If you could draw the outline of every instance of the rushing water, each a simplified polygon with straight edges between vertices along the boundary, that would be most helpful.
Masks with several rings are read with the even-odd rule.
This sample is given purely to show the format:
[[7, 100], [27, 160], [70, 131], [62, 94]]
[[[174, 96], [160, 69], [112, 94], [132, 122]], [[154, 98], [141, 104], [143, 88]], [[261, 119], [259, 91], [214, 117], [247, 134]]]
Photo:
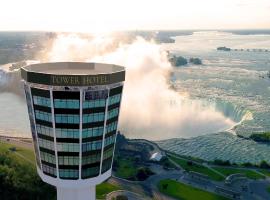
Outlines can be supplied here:
[[[217, 109], [230, 118], [239, 122], [232, 132], [245, 136], [255, 132], [270, 131], [270, 79], [265, 76], [270, 69], [270, 52], [233, 51], [225, 52], [215, 50], [219, 46], [226, 46], [232, 48], [253, 49], [270, 49], [270, 35], [235, 35], [230, 33], [212, 32], [199, 32], [189, 36], [182, 36], [176, 37], [176, 43], [163, 45], [165, 49], [188, 58], [191, 57], [200, 57], [203, 61], [203, 66], [192, 66], [182, 67], [175, 69], [172, 80], [174, 87], [181, 93], [187, 93], [192, 97], [215, 103]], [[182, 154], [198, 157], [209, 160], [217, 158], [230, 160], [234, 162], [259, 162], [264, 159], [270, 162], [270, 145], [257, 143], [253, 141], [240, 138], [232, 134], [224, 133], [210, 134], [188, 139], [171, 139], [158, 142], [161, 147]]]

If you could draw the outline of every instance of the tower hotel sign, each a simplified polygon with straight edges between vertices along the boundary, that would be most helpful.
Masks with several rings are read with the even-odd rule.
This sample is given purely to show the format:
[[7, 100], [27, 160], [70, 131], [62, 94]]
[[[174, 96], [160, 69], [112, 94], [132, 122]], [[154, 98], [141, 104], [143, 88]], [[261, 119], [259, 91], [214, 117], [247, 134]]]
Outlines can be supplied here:
[[73, 76], [68, 76], [62, 75], [64, 76], [58, 75], [52, 75], [51, 77], [51, 81], [52, 85], [70, 85], [74, 86], [89, 85], [100, 85], [109, 84], [110, 75], [99, 75]]
[[[110, 65], [111, 69], [114, 72], [108, 73], [97, 73], [105, 66], [100, 64], [96, 64], [96, 68], [97, 74], [87, 74], [89, 71], [88, 67], [91, 69], [91, 63], [88, 63], [89, 66], [86, 65], [84, 69], [78, 69], [74, 74], [70, 72], [68, 67], [61, 63], [56, 64], [59, 65], [58, 71], [53, 68], [49, 68], [47, 73], [39, 73], [38, 66], [33, 65], [33, 70], [30, 65], [27, 69], [23, 68], [21, 69], [21, 73], [24, 80], [28, 82], [41, 84], [55, 86], [85, 86], [104, 85], [116, 83], [125, 79], [125, 73], [122, 69], [118, 70], [117, 66], [113, 65]], [[59, 71], [60, 66], [64, 69]], [[44, 65], [40, 64], [42, 68], [42, 66]]]

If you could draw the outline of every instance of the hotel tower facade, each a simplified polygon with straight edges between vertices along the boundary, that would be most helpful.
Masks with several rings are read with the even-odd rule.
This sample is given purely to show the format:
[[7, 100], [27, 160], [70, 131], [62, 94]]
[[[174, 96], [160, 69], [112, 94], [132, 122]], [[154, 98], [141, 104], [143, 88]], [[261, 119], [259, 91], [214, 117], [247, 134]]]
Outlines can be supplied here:
[[124, 67], [108, 64], [74, 62], [61, 62], [57, 63], [44, 63], [31, 65], [21, 68], [21, 74], [25, 91], [26, 98], [35, 153], [36, 157], [37, 171], [42, 180], [57, 187], [57, 200], [90, 200], [95, 199], [95, 186], [103, 182], [111, 176], [113, 158], [117, 133], [117, 128], [122, 94], [125, 77], [125, 71]]

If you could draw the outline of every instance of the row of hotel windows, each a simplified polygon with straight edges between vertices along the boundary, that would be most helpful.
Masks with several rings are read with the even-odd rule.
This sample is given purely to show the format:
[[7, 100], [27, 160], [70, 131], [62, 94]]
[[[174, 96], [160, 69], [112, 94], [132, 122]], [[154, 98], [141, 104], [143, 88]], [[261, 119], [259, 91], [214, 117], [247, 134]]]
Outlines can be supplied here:
[[80, 134], [79, 129], [63, 129], [57, 128], [55, 129], [56, 137], [59, 138], [79, 138], [79, 137]]
[[105, 160], [113, 156], [113, 147], [111, 147], [111, 148], [105, 151], [104, 150], [103, 156], [103, 160]]
[[[58, 156], [58, 164], [61, 165], [69, 165], [74, 166], [79, 165], [79, 156]], [[82, 165], [91, 164], [100, 162], [101, 156], [101, 154], [100, 153], [96, 153], [98, 154], [83, 156], [82, 159]], [[42, 151], [40, 152], [41, 160], [52, 164], [56, 164], [55, 157], [56, 156]], [[103, 160], [105, 160], [113, 156], [113, 148], [111, 148], [106, 151], [104, 151], [103, 158]]]
[[62, 178], [73, 178], [75, 179], [79, 177], [79, 170], [73, 169], [59, 169], [59, 176]]
[[69, 165], [73, 166], [75, 165], [79, 165], [79, 156], [58, 156], [58, 164], [61, 165]]
[[111, 136], [106, 138], [104, 144], [105, 147], [110, 145], [114, 143], [115, 139], [115, 135], [113, 135]]
[[104, 130], [103, 125], [102, 127], [98, 127], [83, 129], [82, 132], [82, 138], [96, 137], [99, 136], [103, 135], [103, 128]]
[[94, 108], [101, 107], [105, 107], [106, 103], [106, 100], [104, 99], [99, 99], [95, 100], [85, 101], [83, 102], [83, 106], [84, 110], [86, 108]]
[[42, 164], [42, 166], [43, 172], [51, 175], [56, 176], [56, 168], [54, 167], [49, 166], [44, 164]]
[[[80, 102], [79, 100], [67, 99], [54, 99], [54, 107], [57, 108], [80, 109]], [[94, 100], [85, 100], [83, 103], [83, 108], [88, 108], [105, 107], [106, 103], [106, 99], [98, 99]], [[43, 97], [39, 96], [33, 95], [33, 101], [35, 105], [38, 105], [47, 107], [51, 107], [51, 102], [50, 98]], [[121, 98], [121, 94], [116, 94], [118, 95], [111, 96], [109, 99], [109, 105], [116, 104], [114, 103], [119, 103]]]
[[96, 153], [98, 154], [83, 156], [82, 159], [82, 165], [90, 164], [100, 162], [101, 156], [101, 154], [100, 153]]
[[102, 145], [102, 140], [97, 140], [99, 141], [94, 141], [83, 143], [82, 144], [82, 152], [86, 152], [94, 150], [98, 150], [101, 149]]
[[120, 102], [121, 96], [121, 94], [116, 94], [118, 95], [111, 96], [109, 99], [109, 105], [112, 105]]
[[45, 161], [49, 163], [56, 164], [55, 159], [55, 155], [50, 154], [42, 151], [40, 151], [40, 154], [41, 160]]
[[[79, 157], [77, 156], [58, 156], [59, 164], [60, 165], [78, 165], [79, 163]], [[100, 154], [98, 153], [99, 154], [84, 156], [82, 159], [82, 163], [85, 164], [98, 162], [100, 159]], [[40, 154], [41, 160], [45, 161], [49, 163], [55, 164], [55, 155], [41, 151]], [[83, 151], [86, 151], [92, 148], [92, 150], [99, 149], [101, 148], [101, 142], [99, 142], [95, 144], [92, 144], [93, 146], [90, 147], [91, 143], [84, 144], [86, 149], [83, 149]], [[65, 150], [66, 148], [67, 152], [78, 152], [79, 150], [79, 146], [75, 144], [70, 144], [64, 147]], [[115, 138], [115, 136], [111, 136], [105, 142], [105, 146], [107, 146], [113, 143]], [[106, 159], [112, 156], [112, 149], [109, 150], [111, 151], [104, 151], [104, 154], [103, 159]], [[57, 150], [61, 151], [64, 150], [60, 148], [63, 148], [62, 144], [61, 143], [58, 147], [59, 149]]]
[[58, 123], [74, 124], [79, 124], [80, 122], [80, 117], [79, 115], [65, 114], [55, 114], [55, 122]]
[[39, 110], [35, 110], [35, 115], [36, 119], [43, 120], [43, 121], [52, 122], [52, 114], [50, 113], [44, 112]]
[[37, 96], [33, 96], [33, 101], [35, 105], [38, 105], [47, 107], [51, 107], [51, 103], [50, 98], [43, 97]]
[[117, 128], [117, 121], [116, 121], [114, 122], [113, 122], [107, 125], [106, 128], [106, 133], [108, 133], [116, 130]]
[[87, 123], [94, 122], [104, 121], [104, 116], [105, 116], [104, 112], [100, 112], [100, 113], [84, 114], [83, 117], [83, 123]]
[[119, 112], [119, 108], [115, 108], [113, 109], [108, 111], [108, 117], [106, 118], [110, 119], [115, 117], [118, 116]]
[[75, 109], [79, 109], [80, 107], [80, 102], [79, 100], [63, 99], [54, 99], [54, 107], [57, 108], [62, 108]]
[[[79, 165], [79, 156], [58, 156], [58, 164], [61, 165], [69, 165], [73, 166], [75, 165]], [[96, 153], [98, 154], [83, 156], [82, 159], [82, 165], [91, 164], [100, 162], [101, 156], [101, 154], [100, 153]], [[56, 164], [55, 157], [55, 155], [41, 151], [40, 154], [41, 160], [52, 164]], [[108, 150], [110, 151], [104, 151], [103, 159], [106, 159], [112, 156], [113, 150], [113, 149]]]
[[[67, 114], [55, 114], [55, 122], [58, 123], [77, 124], [81, 123], [80, 122], [80, 117], [79, 115]], [[104, 112], [99, 112], [101, 113], [84, 114], [83, 117], [83, 123], [88, 123], [95, 122], [104, 121]], [[36, 118], [40, 120], [51, 122], [52, 122], [52, 120], [51, 113], [43, 112], [44, 111], [35, 110]], [[111, 118], [114, 117], [118, 115], [118, 110], [120, 109], [114, 109], [109, 112], [109, 117], [107, 118]]]
[[[77, 169], [59, 169], [59, 176], [60, 178], [69, 179], [78, 179], [79, 175], [79, 170]], [[99, 170], [100, 168], [98, 165], [97, 167], [93, 167], [85, 169], [82, 169], [82, 178], [85, 178], [97, 176], [99, 174]], [[56, 169], [54, 167], [48, 166], [43, 164], [43, 171], [48, 174], [52, 175], [56, 177]]]
[[54, 143], [55, 142], [44, 139], [40, 138], [38, 139], [39, 145], [39, 147], [46, 148], [44, 149], [54, 150], [55, 148], [54, 147]]
[[[76, 124], [80, 123], [80, 117], [79, 115], [67, 114], [55, 114], [55, 122], [57, 123], [61, 123]], [[104, 112], [99, 112], [101, 113], [84, 114], [83, 117], [83, 123], [87, 123], [94, 122], [104, 121]], [[35, 110], [35, 114], [36, 118], [37, 119], [45, 121], [52, 122], [52, 117], [51, 113], [43, 112], [44, 111]], [[108, 119], [110, 119], [117, 116], [119, 113], [119, 108], [116, 108], [109, 111], [108, 112]]]
[[[78, 143], [65, 143], [57, 142], [57, 151], [64, 152], [79, 152], [80, 150], [80, 144]], [[101, 149], [102, 145], [102, 140], [96, 140], [98, 141], [94, 141], [83, 143], [82, 144], [82, 151], [85, 152], [90, 151], [97, 150]], [[54, 142], [40, 138], [39, 139], [39, 146], [46, 149], [53, 150], [54, 150]], [[113, 143], [114, 143], [115, 137], [115, 135], [108, 137], [105, 140], [104, 145], [107, 146]]]
[[90, 177], [95, 176], [99, 174], [99, 171], [100, 167], [98, 166], [99, 167], [95, 167], [84, 169], [82, 169], [82, 175], [83, 179], [85, 177]]
[[[79, 138], [79, 129], [63, 129], [57, 128], [55, 129], [56, 137], [59, 138]], [[103, 135], [103, 125], [102, 127], [98, 127], [88, 128], [82, 130], [82, 138], [96, 137], [99, 136]], [[53, 130], [53, 128], [44, 126], [39, 124], [36, 125], [37, 133], [44, 135], [51, 136], [49, 137], [54, 137]], [[112, 131], [116, 130], [117, 126], [117, 121], [111, 123], [106, 126], [106, 133], [112, 132]]]

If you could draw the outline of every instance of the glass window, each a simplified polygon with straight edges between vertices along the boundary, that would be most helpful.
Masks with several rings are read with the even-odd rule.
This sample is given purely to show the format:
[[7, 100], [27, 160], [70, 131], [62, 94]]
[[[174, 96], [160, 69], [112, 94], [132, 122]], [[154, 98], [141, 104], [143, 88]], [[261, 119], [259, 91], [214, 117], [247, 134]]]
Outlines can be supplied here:
[[36, 118], [37, 119], [50, 122], [52, 121], [51, 113], [44, 112], [39, 110], [35, 110], [35, 114]]
[[91, 167], [93, 168], [82, 169], [82, 176], [83, 178], [95, 176], [99, 174], [99, 169], [101, 168], [97, 167]]
[[80, 122], [80, 118], [79, 115], [67, 114], [55, 114], [55, 122], [57, 123], [74, 124], [78, 124]]
[[51, 127], [44, 126], [39, 124], [36, 125], [37, 133], [39, 133], [40, 134], [49, 136], [54, 137], [53, 130]]
[[97, 154], [85, 156], [82, 157], [82, 165], [90, 164], [100, 162], [101, 156], [101, 154], [99, 153]]
[[59, 176], [62, 178], [78, 178], [79, 174], [79, 170], [73, 169], [59, 169]]
[[79, 109], [80, 107], [80, 102], [79, 100], [67, 99], [54, 99], [54, 107], [57, 108], [62, 108], [75, 109]]
[[54, 150], [54, 142], [52, 141], [47, 140], [40, 138], [38, 139], [39, 143], [39, 146], [46, 149], [53, 150]]
[[105, 140], [104, 145], [105, 147], [110, 145], [114, 143], [115, 139], [115, 135], [114, 135], [107, 137]]
[[58, 156], [58, 164], [61, 165], [69, 165], [73, 166], [75, 165], [79, 165], [79, 157], [77, 156]]
[[84, 152], [88, 151], [97, 150], [101, 149], [102, 145], [102, 141], [100, 140], [96, 141], [94, 141], [83, 143], [82, 144], [82, 151]]
[[37, 96], [33, 96], [33, 101], [35, 105], [38, 105], [47, 107], [51, 107], [51, 103], [50, 98], [43, 97]]
[[42, 160], [49, 163], [55, 164], [56, 163], [55, 159], [55, 155], [50, 154], [42, 151], [40, 151], [41, 160]]
[[104, 121], [104, 112], [99, 112], [101, 113], [97, 113], [85, 114], [83, 116], [83, 123], [88, 123], [95, 122]]
[[80, 148], [79, 144], [77, 143], [62, 143], [58, 142], [57, 145], [57, 150], [61, 152], [79, 152]]
[[121, 96], [121, 94], [119, 94], [109, 97], [109, 105], [112, 105], [120, 102]]
[[42, 165], [43, 172], [56, 176], [56, 169], [53, 167], [43, 164]]
[[83, 129], [82, 132], [82, 138], [95, 137], [103, 135], [103, 127], [93, 127], [95, 128], [91, 128]]
[[108, 111], [108, 119], [110, 119], [118, 116], [119, 112], [119, 108], [115, 108], [113, 109]]
[[116, 121], [114, 122], [113, 122], [107, 125], [106, 128], [106, 133], [108, 133], [116, 130], [117, 128], [117, 121]]
[[66, 129], [56, 128], [55, 130], [56, 134], [56, 137], [59, 138], [79, 138], [79, 129]]
[[113, 156], [113, 147], [109, 148], [108, 150], [104, 151], [103, 156], [103, 160], [105, 160]]

